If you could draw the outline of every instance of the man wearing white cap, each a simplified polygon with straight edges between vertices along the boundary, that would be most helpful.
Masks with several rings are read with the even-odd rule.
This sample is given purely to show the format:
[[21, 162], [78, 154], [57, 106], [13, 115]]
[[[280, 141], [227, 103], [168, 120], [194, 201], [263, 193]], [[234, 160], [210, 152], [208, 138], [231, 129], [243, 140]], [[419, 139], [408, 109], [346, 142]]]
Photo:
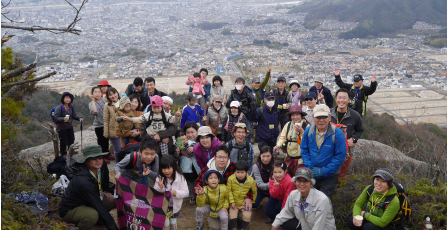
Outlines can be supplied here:
[[346, 144], [345, 137], [342, 130], [337, 128], [333, 125], [329, 125], [331, 119], [329, 106], [324, 105], [317, 105], [313, 111], [313, 119], [315, 124], [313, 125], [304, 132], [301, 143], [301, 156], [306, 167], [312, 169], [312, 171], [316, 180], [315, 188], [326, 194], [330, 199], [335, 191], [335, 187], [338, 181], [341, 166], [345, 159], [346, 153]]

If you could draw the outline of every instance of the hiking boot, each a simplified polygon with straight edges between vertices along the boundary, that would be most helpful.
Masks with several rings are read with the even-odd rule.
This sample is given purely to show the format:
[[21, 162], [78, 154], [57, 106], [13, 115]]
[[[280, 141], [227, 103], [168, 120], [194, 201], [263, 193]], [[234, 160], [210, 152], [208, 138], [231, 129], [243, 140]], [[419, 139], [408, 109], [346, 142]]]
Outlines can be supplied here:
[[190, 205], [192, 205], [196, 203], [196, 197], [194, 196], [190, 198]]
[[202, 222], [198, 222], [198, 224], [196, 230], [203, 230], [204, 228], [204, 223]]
[[271, 224], [275, 221], [270, 218], [266, 219], [264, 222], [267, 224]]

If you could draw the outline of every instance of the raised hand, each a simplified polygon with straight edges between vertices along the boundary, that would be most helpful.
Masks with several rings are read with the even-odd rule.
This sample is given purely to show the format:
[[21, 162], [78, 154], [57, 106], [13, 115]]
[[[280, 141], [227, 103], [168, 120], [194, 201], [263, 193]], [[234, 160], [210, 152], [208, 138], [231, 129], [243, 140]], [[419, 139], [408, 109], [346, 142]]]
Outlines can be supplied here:
[[376, 80], [376, 76], [374, 74], [371, 78], [370, 76], [370, 81], [373, 82], [377, 81]]
[[319, 93], [317, 90], [318, 94], [318, 99], [319, 101], [323, 101], [324, 99], [323, 91], [322, 89]]
[[268, 67], [268, 72], [270, 73], [272, 69], [270, 65]]
[[90, 97], [93, 102], [95, 100], [94, 96], [89, 94], [88, 96]]
[[175, 115], [176, 117], [180, 117], [182, 113], [182, 110], [179, 106], [178, 110]]
[[164, 177], [161, 177], [161, 180], [158, 181], [158, 185], [159, 189], [162, 189], [164, 187], [163, 180], [164, 182]]
[[334, 69], [334, 72], [335, 76], [339, 76], [340, 75], [340, 71], [339, 70], [336, 66]]

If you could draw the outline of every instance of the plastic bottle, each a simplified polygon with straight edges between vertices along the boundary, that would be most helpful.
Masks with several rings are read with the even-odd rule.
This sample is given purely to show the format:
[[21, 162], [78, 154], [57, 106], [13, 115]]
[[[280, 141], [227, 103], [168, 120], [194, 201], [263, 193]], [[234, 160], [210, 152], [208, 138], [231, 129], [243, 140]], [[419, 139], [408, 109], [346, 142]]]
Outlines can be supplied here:
[[430, 221], [430, 217], [427, 217], [425, 223], [426, 230], [427, 229], [433, 229], [432, 223]]

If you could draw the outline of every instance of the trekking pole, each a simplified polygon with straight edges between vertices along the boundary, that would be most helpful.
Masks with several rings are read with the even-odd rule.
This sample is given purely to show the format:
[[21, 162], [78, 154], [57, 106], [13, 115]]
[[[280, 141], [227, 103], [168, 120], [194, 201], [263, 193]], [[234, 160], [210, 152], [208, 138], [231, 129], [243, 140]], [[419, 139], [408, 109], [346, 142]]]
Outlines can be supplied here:
[[83, 137], [82, 133], [83, 127], [83, 123], [82, 121], [80, 126], [81, 132], [81, 144], [80, 149], [81, 147], [81, 153], [84, 153], [82, 151]]

